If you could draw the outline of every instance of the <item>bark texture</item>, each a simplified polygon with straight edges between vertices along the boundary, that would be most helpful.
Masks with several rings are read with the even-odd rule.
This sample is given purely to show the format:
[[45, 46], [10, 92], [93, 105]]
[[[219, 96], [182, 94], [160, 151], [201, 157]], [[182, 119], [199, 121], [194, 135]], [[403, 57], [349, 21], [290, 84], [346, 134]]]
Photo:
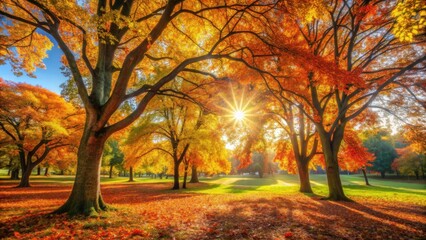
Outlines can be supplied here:
[[313, 193], [310, 183], [309, 171], [308, 164], [310, 162], [301, 161], [297, 161], [298, 169], [298, 173], [300, 182], [300, 186], [299, 191], [305, 193]]
[[66, 212], [71, 215], [82, 214], [89, 216], [98, 214], [99, 212], [107, 210], [107, 206], [104, 202], [100, 193], [100, 174], [101, 158], [104, 144], [106, 140], [106, 136], [96, 136], [93, 134], [88, 134], [89, 131], [85, 131], [86, 135], [83, 135], [78, 152], [78, 160], [76, 177], [71, 194], [65, 204], [55, 211], [55, 213], [64, 213]]
[[190, 183], [199, 183], [198, 175], [197, 170], [197, 166], [193, 164], [191, 168], [192, 169]]

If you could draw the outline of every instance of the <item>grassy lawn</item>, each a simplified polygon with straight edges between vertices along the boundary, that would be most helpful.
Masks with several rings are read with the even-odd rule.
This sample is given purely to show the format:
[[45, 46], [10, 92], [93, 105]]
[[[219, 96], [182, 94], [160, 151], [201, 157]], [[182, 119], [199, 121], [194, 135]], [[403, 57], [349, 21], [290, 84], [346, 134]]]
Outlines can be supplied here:
[[[202, 187], [188, 190], [200, 193], [216, 194], [231, 193], [255, 193], [264, 192], [281, 194], [298, 192], [298, 177], [295, 175], [276, 175], [263, 178], [259, 178], [252, 176], [233, 176], [209, 178], [201, 179], [208, 184]], [[371, 186], [366, 186], [362, 175], [342, 175], [341, 177], [345, 192], [350, 197], [371, 197], [383, 199], [388, 198], [394, 200], [423, 203], [426, 199], [426, 185], [420, 183], [411, 183], [392, 181], [373, 179], [369, 179]], [[325, 175], [319, 175], [313, 174], [311, 177], [311, 184], [314, 192], [318, 195], [327, 196], [328, 190]]]
[[72, 237], [78, 239], [126, 239], [131, 237], [145, 239], [283, 239], [421, 239], [425, 236], [426, 216], [426, 185], [420, 183], [413, 183], [375, 179], [370, 179], [371, 186], [365, 186], [361, 175], [342, 175], [342, 181], [346, 194], [355, 202], [332, 202], [320, 199], [327, 194], [326, 175], [311, 175], [311, 181], [315, 194], [309, 195], [298, 193], [298, 177], [293, 175], [281, 175], [269, 176], [261, 179], [253, 176], [233, 176], [206, 178], [201, 178], [201, 183], [189, 185], [188, 190], [171, 191], [172, 179], [135, 178], [136, 182], [128, 183], [128, 178], [120, 177], [111, 178], [102, 177], [102, 193], [106, 202], [113, 206], [118, 210], [104, 213], [97, 218], [69, 217], [65, 215], [54, 215], [48, 214], [65, 201], [72, 187], [73, 177], [53, 175], [49, 177], [35, 176], [31, 178], [32, 188], [28, 189], [13, 188], [18, 182], [7, 180], [5, 176], [0, 177], [0, 236], [11, 239], [15, 238], [68, 239]]

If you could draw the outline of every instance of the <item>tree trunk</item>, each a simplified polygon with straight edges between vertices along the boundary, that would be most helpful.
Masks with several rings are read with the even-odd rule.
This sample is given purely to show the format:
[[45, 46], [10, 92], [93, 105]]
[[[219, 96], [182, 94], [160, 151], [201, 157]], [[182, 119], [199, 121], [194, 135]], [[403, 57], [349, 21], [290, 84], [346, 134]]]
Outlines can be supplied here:
[[64, 170], [62, 169], [61, 168], [60, 175], [64, 175]]
[[32, 168], [30, 164], [26, 169], [22, 171], [22, 175], [20, 183], [17, 187], [20, 188], [26, 187], [30, 187], [29, 179], [32, 171], [33, 167]]
[[338, 163], [334, 161], [333, 163], [328, 164], [326, 172], [329, 189], [329, 195], [328, 199], [338, 201], [351, 201], [345, 196], [341, 182]]
[[338, 157], [338, 153], [340, 145], [343, 140], [344, 126], [340, 126], [333, 134], [333, 140], [330, 140], [330, 134], [320, 127], [322, 125], [317, 126], [318, 131], [320, 138], [322, 147], [325, 160], [327, 180], [329, 192], [327, 199], [335, 201], [352, 201], [345, 196], [342, 185], [339, 172]]
[[381, 172], [381, 178], [385, 178], [385, 171], [381, 171], [380, 174]]
[[370, 185], [367, 177], [366, 170], [364, 167], [360, 170], [362, 170], [366, 185], [370, 186], [368, 185]]
[[39, 165], [37, 168], [37, 175], [40, 176], [41, 174], [41, 168]]
[[197, 166], [193, 164], [192, 166], [192, 170], [191, 175], [190, 183], [199, 183], [199, 181], [197, 171]]
[[309, 161], [303, 161], [299, 160], [298, 162], [297, 160], [298, 173], [300, 182], [300, 186], [299, 191], [305, 193], [313, 193], [310, 183], [309, 168]]
[[109, 178], [112, 178], [113, 166], [114, 165], [110, 165], [109, 176]]
[[187, 183], [187, 179], [189, 164], [185, 164], [184, 169], [184, 176], [182, 188], [185, 189], [187, 188], [186, 183]]
[[71, 215], [82, 214], [89, 216], [97, 215], [100, 211], [106, 211], [107, 207], [102, 198], [100, 190], [100, 173], [101, 159], [105, 141], [106, 141], [106, 137], [102, 135], [97, 136], [89, 131], [85, 130], [85, 134], [83, 136], [79, 146], [78, 155], [77, 171], [73, 188], [71, 194], [65, 204], [55, 211], [57, 213], [64, 213], [66, 212]]
[[11, 170], [11, 175], [10, 179], [13, 180], [17, 180], [21, 179], [19, 177], [19, 171], [20, 171], [18, 167], [17, 169], [15, 169]]
[[129, 182], [134, 182], [133, 173], [133, 167], [130, 167], [129, 172]]
[[7, 166], [8, 166], [8, 174], [6, 175], [11, 176], [12, 172], [12, 166], [13, 160], [14, 159], [10, 158], [9, 163]]
[[416, 178], [416, 180], [419, 180], [419, 171], [417, 170], [415, 171], [414, 171]]
[[329, 195], [326, 199], [337, 201], [350, 201], [350, 199], [345, 196], [341, 182], [338, 163], [337, 157], [337, 153], [333, 154], [333, 153], [329, 147], [323, 147], [324, 154], [326, 165], [326, 172], [327, 180], [329, 191]]
[[172, 190], [178, 190], [179, 188], [179, 163], [175, 161], [174, 168], [174, 184]]
[[49, 168], [47, 167], [45, 168], [45, 172], [44, 176], [49, 176]]

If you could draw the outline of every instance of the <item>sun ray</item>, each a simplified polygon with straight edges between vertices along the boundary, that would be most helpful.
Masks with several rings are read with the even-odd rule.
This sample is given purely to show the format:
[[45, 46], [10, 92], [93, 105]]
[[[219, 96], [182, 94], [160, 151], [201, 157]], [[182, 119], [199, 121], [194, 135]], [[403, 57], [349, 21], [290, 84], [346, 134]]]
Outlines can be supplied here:
[[243, 89], [238, 97], [233, 88], [231, 86], [231, 98], [223, 97], [222, 98], [226, 105], [225, 107], [221, 107], [226, 114], [223, 116], [230, 119], [233, 124], [233, 128], [242, 127], [249, 127], [254, 122], [250, 118], [256, 115], [254, 114], [255, 110], [252, 103], [254, 96], [249, 97], [251, 98], [246, 98], [244, 90]]

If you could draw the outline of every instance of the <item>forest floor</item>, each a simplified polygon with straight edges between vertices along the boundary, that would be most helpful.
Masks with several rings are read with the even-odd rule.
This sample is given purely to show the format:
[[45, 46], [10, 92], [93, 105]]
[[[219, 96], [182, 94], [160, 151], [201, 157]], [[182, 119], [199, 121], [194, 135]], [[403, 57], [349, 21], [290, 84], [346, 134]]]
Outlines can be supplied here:
[[102, 192], [105, 201], [113, 206], [116, 210], [103, 213], [98, 217], [86, 218], [80, 216], [54, 215], [50, 213], [64, 203], [72, 187], [72, 177], [32, 178], [32, 187], [25, 189], [13, 188], [18, 183], [1, 179], [0, 184], [0, 238], [11, 239], [200, 239], [423, 239], [426, 234], [426, 186], [421, 184], [371, 180], [372, 186], [363, 186], [361, 176], [341, 176], [346, 193], [355, 202], [333, 202], [320, 199], [327, 194], [324, 175], [312, 176], [313, 191], [319, 195], [309, 195], [297, 193], [297, 176], [276, 175], [262, 179], [246, 176], [234, 176], [206, 179], [201, 179], [203, 183], [189, 184], [189, 190], [171, 191], [171, 180], [147, 179], [139, 179], [134, 183], [126, 183], [126, 178], [103, 179]]

